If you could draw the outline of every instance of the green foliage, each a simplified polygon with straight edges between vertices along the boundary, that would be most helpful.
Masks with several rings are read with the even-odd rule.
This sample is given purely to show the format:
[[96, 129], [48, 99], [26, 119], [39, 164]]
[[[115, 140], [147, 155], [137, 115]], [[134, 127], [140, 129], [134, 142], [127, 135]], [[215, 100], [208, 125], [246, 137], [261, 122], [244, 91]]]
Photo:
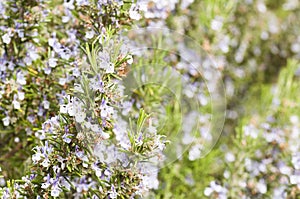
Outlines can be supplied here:
[[[0, 2], [1, 19], [0, 48], [0, 107], [0, 188], [0, 196], [4, 198], [56, 198], [72, 198], [79, 193], [79, 198], [165, 198], [300, 198], [300, 158], [299, 154], [300, 124], [300, 72], [299, 6], [296, 2], [281, 0], [196, 0], [184, 7], [185, 0], [177, 1], [147, 1], [142, 4], [138, 1], [92, 1], [87, 5], [62, 0], [48, 1], [12, 1]], [[224, 83], [226, 95], [226, 120], [220, 139], [215, 132], [214, 122], [222, 125], [222, 114], [214, 115], [215, 105], [208, 89], [206, 76], [209, 71], [212, 82]], [[195, 111], [204, 122], [193, 127], [193, 117], [186, 117], [190, 111]], [[172, 34], [152, 31], [153, 26], [174, 29]], [[219, 142], [212, 146], [210, 141], [203, 139], [201, 133], [207, 133]], [[134, 18], [139, 19], [134, 24], [151, 30], [143, 34], [132, 26]], [[80, 114], [74, 116], [70, 107], [75, 101]], [[197, 139], [190, 141], [185, 137], [188, 128]], [[202, 104], [189, 95], [199, 95], [205, 99]], [[144, 163], [155, 163], [153, 173]], [[74, 69], [79, 69], [80, 75], [74, 75]], [[181, 77], [188, 78], [187, 82], [182, 82]], [[214, 101], [223, 103], [222, 99]]]

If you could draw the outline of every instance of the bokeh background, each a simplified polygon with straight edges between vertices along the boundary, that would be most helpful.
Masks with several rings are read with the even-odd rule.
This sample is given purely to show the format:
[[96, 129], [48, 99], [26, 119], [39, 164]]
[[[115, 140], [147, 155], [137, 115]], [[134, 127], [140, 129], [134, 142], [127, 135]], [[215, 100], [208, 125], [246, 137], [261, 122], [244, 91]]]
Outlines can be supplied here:
[[[180, 141], [189, 143], [188, 150], [179, 151], [180, 156], [174, 162], [160, 169], [157, 176], [159, 182], [149, 194], [148, 198], [246, 198], [300, 198], [300, 78], [300, 2], [296, 0], [149, 0], [135, 2], [138, 6], [137, 10], [141, 15], [135, 14], [137, 19], [130, 28], [153, 28], [168, 29], [191, 38], [192, 42], [177, 41], [171, 48], [175, 53], [166, 52], [158, 48], [168, 45], [158, 36], [143, 38], [145, 43], [149, 40], [155, 49], [147, 51], [147, 55], [138, 53], [134, 54], [135, 66], [154, 66], [169, 65], [179, 70], [182, 75], [191, 78], [191, 84], [185, 88], [188, 93], [199, 97], [202, 120], [200, 134], [211, 134], [216, 143], [209, 149], [209, 153], [203, 149], [203, 139], [200, 143], [187, 141], [183, 133]], [[48, 18], [44, 7], [39, 6], [39, 2], [32, 1], [7, 1], [0, 4], [1, 22], [0, 26], [2, 41], [1, 51], [3, 55], [0, 61], [1, 80], [0, 87], [1, 104], [0, 113], [0, 164], [2, 171], [0, 178], [0, 186], [6, 186], [6, 180], [20, 178], [31, 163], [31, 149], [35, 144], [34, 137], [42, 136], [37, 131], [45, 120], [58, 112], [59, 108], [58, 103], [50, 103], [60, 98], [68, 88], [68, 82], [76, 80], [77, 59], [70, 65], [74, 69], [65, 71], [61, 68], [56, 69], [55, 75], [49, 75], [52, 67], [44, 67], [43, 46], [49, 42], [45, 39], [54, 35], [66, 37], [65, 44], [74, 46], [73, 52], [80, 48], [74, 35], [84, 35], [93, 25], [82, 22], [74, 25], [58, 20], [63, 15], [67, 18], [70, 14], [58, 9], [56, 14]], [[220, 137], [207, 127], [212, 113], [211, 95], [203, 82], [210, 80], [224, 86], [224, 99], [220, 97], [220, 101], [225, 102], [224, 120], [220, 117], [220, 124], [223, 128]], [[170, 97], [168, 91], [149, 86], [152, 95], [147, 94], [148, 90], [143, 90], [145, 95], [135, 96], [136, 100], [141, 98], [146, 111], [160, 111], [161, 96]], [[191, 118], [182, 119], [169, 108], [175, 106], [173, 103], [166, 105], [163, 121], [163, 132], [171, 132], [188, 123]], [[33, 39], [37, 39], [40, 44], [34, 46], [25, 44], [22, 37], [14, 38], [15, 43], [8, 42], [5, 33], [22, 34], [22, 30]], [[29, 100], [21, 102], [22, 111], [14, 111], [16, 100], [22, 98], [13, 92], [24, 90]], [[29, 84], [22, 82], [24, 74], [13, 66], [17, 64], [27, 66], [26, 74], [30, 75]], [[23, 7], [15, 19], [6, 17], [7, 13], [14, 15], [14, 8]], [[23, 26], [17, 23], [20, 15], [25, 16], [28, 26]], [[11, 46], [10, 58], [4, 55], [8, 47], [7, 41]], [[54, 7], [63, 2], [53, 1], [46, 5]], [[38, 28], [34, 27], [40, 16], [43, 20]], [[38, 68], [31, 67], [31, 62], [37, 61]], [[14, 58], [24, 56], [30, 59], [18, 60]], [[137, 49], [140, 44], [130, 43]], [[94, 11], [82, 9], [82, 13]], [[43, 27], [43, 23], [48, 24], [49, 29]], [[17, 82], [6, 78], [16, 79]], [[68, 56], [67, 53], [60, 56]]]

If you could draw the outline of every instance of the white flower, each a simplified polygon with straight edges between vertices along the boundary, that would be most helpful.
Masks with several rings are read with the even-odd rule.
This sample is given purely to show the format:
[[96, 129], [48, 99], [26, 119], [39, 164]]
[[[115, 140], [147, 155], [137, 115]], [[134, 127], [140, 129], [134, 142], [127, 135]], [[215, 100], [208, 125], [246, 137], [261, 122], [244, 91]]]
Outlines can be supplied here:
[[82, 163], [82, 164], [84, 168], [88, 168], [88, 164], [85, 162]]
[[210, 187], [205, 188], [204, 193], [205, 196], [209, 196], [214, 192], [218, 193], [219, 198], [227, 198], [226, 195], [228, 190], [220, 185], [216, 184], [215, 180], [214, 182], [213, 180], [210, 184]]
[[253, 138], [257, 138], [258, 136], [258, 130], [252, 125], [248, 125], [243, 127], [244, 133], [246, 136], [251, 136]]
[[206, 196], [210, 196], [213, 192], [214, 190], [210, 187], [206, 187], [204, 191], [204, 195]]
[[114, 71], [114, 65], [110, 60], [110, 55], [108, 51], [109, 50], [104, 50], [100, 52], [99, 53], [100, 64], [100, 68], [105, 69], [105, 72], [108, 73], [113, 73]]
[[87, 129], [90, 129], [91, 127], [91, 123], [89, 122], [85, 122], [84, 125]]
[[65, 0], [63, 4], [65, 8], [67, 8], [71, 10], [75, 8], [74, 4], [74, 0]]
[[6, 117], [2, 119], [3, 123], [4, 126], [8, 126], [10, 123], [10, 117], [6, 116], [8, 117]]
[[115, 192], [111, 192], [109, 195], [111, 199], [113, 199], [117, 198], [117, 193]]
[[79, 77], [80, 75], [80, 70], [78, 68], [74, 68], [72, 72], [72, 75], [75, 77]]
[[114, 112], [113, 108], [105, 104], [103, 104], [103, 106], [102, 104], [100, 108], [101, 112], [101, 117], [104, 118], [105, 118], [114, 113]]
[[42, 183], [41, 189], [42, 188], [43, 189], [47, 189], [51, 184], [46, 182], [47, 183]]
[[212, 20], [211, 24], [211, 28], [216, 31], [220, 31], [221, 30], [223, 25], [223, 21], [222, 18], [218, 17], [216, 17], [216, 18]]
[[63, 84], [64, 86], [66, 82], [66, 78], [59, 78], [59, 84], [63, 86]]
[[66, 114], [68, 112], [67, 105], [60, 105], [60, 113]]
[[199, 144], [198, 144], [196, 145], [195, 145], [190, 149], [189, 154], [189, 160], [193, 161], [199, 158], [200, 158], [201, 154], [201, 149], [202, 151], [203, 146]]
[[30, 49], [29, 56], [34, 62], [36, 60], [40, 57], [37, 52], [35, 52], [35, 49]]
[[128, 64], [132, 64], [133, 62], [133, 57], [130, 55], [129, 54], [127, 61]]
[[186, 0], [181, 2], [181, 7], [180, 5], [181, 9], [185, 9], [191, 4], [195, 1], [193, 0]]
[[44, 100], [43, 103], [44, 109], [49, 109], [50, 105], [50, 102], [46, 100]]
[[294, 115], [290, 116], [290, 121], [292, 124], [296, 124], [299, 123], [299, 119], [297, 115]]
[[44, 70], [45, 74], [49, 75], [51, 72], [51, 68], [47, 67], [48, 68], [44, 68]]
[[38, 163], [42, 158], [43, 156], [44, 155], [39, 152], [36, 153], [32, 155], [32, 160], [34, 164]]
[[299, 170], [300, 168], [300, 154], [296, 154], [298, 155], [294, 155], [292, 158], [292, 163], [295, 169]]
[[294, 43], [290, 45], [292, 46], [290, 48], [292, 52], [296, 53], [300, 52], [300, 44], [298, 43]]
[[14, 95], [14, 101], [13, 99], [12, 103], [14, 107], [14, 109], [20, 109], [21, 107], [20, 101], [19, 103], [16, 99], [17, 97], [18, 96]]
[[114, 64], [110, 62], [107, 66], [106, 71], [104, 72], [109, 73], [113, 73], [114, 71]]
[[117, 197], [118, 195], [113, 185], [112, 184], [111, 190], [109, 192], [109, 197], [112, 199], [118, 198]]
[[17, 78], [17, 83], [19, 83], [21, 85], [25, 85], [26, 83], [26, 79], [24, 74], [21, 70], [19, 73], [18, 71], [16, 76]]
[[87, 31], [85, 35], [86, 38], [89, 39], [93, 38], [95, 33], [92, 29], [91, 31]]
[[86, 117], [86, 113], [82, 111], [79, 112], [78, 111], [75, 115], [75, 118], [76, 122], [80, 123], [83, 122]]
[[97, 177], [101, 177], [102, 173], [101, 168], [100, 170], [99, 168], [95, 170], [95, 173]]
[[67, 136], [72, 136], [72, 134], [69, 134], [65, 133], [62, 137], [64, 142], [68, 143], [68, 144], [72, 141], [70, 140], [72, 139]]
[[48, 159], [45, 159], [41, 164], [42, 166], [47, 168], [48, 167], [50, 166], [50, 163]]
[[103, 139], [108, 139], [110, 136], [108, 133], [103, 132], [102, 131], [101, 136]]
[[25, 93], [20, 91], [18, 91], [17, 96], [18, 94], [18, 98], [20, 101], [24, 100], [25, 96]]
[[75, 109], [72, 104], [69, 104], [67, 110], [68, 108], [68, 113], [70, 116], [74, 116], [75, 114]]
[[293, 184], [300, 184], [300, 177], [297, 175], [291, 175], [290, 178], [290, 183]]
[[157, 174], [156, 169], [155, 171], [151, 169], [155, 169], [153, 168], [146, 166], [144, 169], [148, 170], [147, 173], [150, 169], [152, 171], [148, 173], [150, 174], [147, 174], [142, 177], [142, 183], [146, 188], [151, 189], [158, 189], [159, 183], [158, 179], [157, 178]]
[[2, 39], [5, 44], [9, 44], [11, 41], [11, 37], [9, 33], [7, 33], [3, 35], [2, 38]]
[[129, 15], [131, 19], [135, 20], [139, 20], [143, 17], [137, 12], [139, 11], [134, 10], [134, 8], [131, 8], [129, 11]]
[[20, 109], [20, 104], [17, 100], [13, 100], [12, 105], [13, 103], [14, 109]]
[[16, 31], [18, 35], [18, 37], [23, 38], [24, 38], [24, 30], [23, 29], [20, 29], [16, 30]]
[[233, 153], [228, 152], [227, 154], [226, 152], [225, 158], [227, 162], [231, 162], [235, 161], [235, 157]]
[[49, 58], [48, 63], [51, 68], [53, 68], [57, 66], [57, 59], [55, 58]]
[[76, 0], [77, 7], [78, 6], [89, 5], [89, 1], [87, 0]]
[[102, 170], [94, 164], [91, 166], [93, 170], [94, 170], [97, 177], [101, 177], [102, 173]]
[[51, 184], [51, 183], [53, 180], [52, 178], [51, 180], [49, 173], [46, 178], [45, 176], [44, 179], [45, 180], [47, 181], [43, 183], [42, 184], [41, 188], [43, 189], [47, 189]]
[[0, 71], [6, 71], [7, 69], [7, 65], [6, 67], [7, 63], [8, 62], [0, 64]]
[[282, 174], [286, 175], [290, 175], [292, 171], [293, 170], [289, 167], [285, 165], [281, 165], [279, 166], [279, 170]]
[[267, 188], [266, 184], [264, 180], [260, 180], [257, 184], [256, 187], [258, 191], [262, 194], [265, 194], [267, 192]]
[[70, 16], [62, 16], [62, 21], [63, 23], [67, 23], [70, 19]]
[[61, 191], [61, 189], [57, 186], [52, 186], [51, 192], [51, 196], [54, 197], [58, 197]]
[[275, 188], [277, 189], [274, 189], [273, 197], [271, 198], [275, 199], [278, 199], [287, 198], [287, 195], [285, 191], [286, 188], [285, 187], [281, 185], [282, 186]]
[[20, 138], [19, 137], [15, 137], [14, 142], [19, 143], [20, 142]]
[[64, 59], [69, 60], [71, 56], [71, 50], [65, 47], [61, 47], [58, 51], [58, 52], [62, 59]]
[[267, 8], [263, 1], [259, 1], [257, 4], [257, 8], [259, 12], [264, 13], [267, 11]]
[[54, 47], [54, 45], [57, 41], [56, 42], [56, 38], [49, 38], [48, 41], [49, 46]]

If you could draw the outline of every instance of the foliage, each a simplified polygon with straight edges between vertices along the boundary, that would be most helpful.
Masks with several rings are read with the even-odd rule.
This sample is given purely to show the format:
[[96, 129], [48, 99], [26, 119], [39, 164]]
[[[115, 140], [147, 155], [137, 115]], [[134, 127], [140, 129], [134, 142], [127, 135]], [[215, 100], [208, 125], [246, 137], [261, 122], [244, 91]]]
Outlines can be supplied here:
[[29, 0], [5, 0], [0, 2], [0, 140], [0, 198], [256, 198], [300, 198], [299, 105], [300, 73], [299, 2], [292, 0], [228, 0], [186, 0], [138, 0], [134, 1], [112, 0]]

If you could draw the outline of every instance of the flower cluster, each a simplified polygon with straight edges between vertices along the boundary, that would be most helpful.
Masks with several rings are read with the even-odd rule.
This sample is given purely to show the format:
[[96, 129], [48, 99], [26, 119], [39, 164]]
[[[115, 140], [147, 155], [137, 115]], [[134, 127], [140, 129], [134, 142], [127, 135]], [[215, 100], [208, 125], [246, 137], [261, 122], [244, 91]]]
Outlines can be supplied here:
[[[149, 189], [156, 188], [150, 181], [157, 178], [157, 172], [153, 174], [143, 163], [163, 149], [164, 143], [156, 133], [148, 134], [144, 128], [144, 123], [148, 118], [144, 111], [140, 112], [138, 119], [144, 122], [138, 123], [139, 132], [135, 129], [130, 129], [128, 124], [122, 125], [122, 119], [117, 111], [122, 105], [122, 88], [117, 86], [121, 76], [127, 75], [123, 72], [128, 64], [132, 64], [133, 60], [121, 42], [113, 39], [113, 35], [117, 34], [122, 24], [129, 25], [135, 17], [131, 10], [125, 9], [132, 4], [119, 1], [100, 1], [95, 4], [90, 1], [38, 2], [5, 1], [0, 3], [3, 16], [1, 30], [3, 30], [1, 52], [1, 97], [3, 106], [1, 110], [2, 130], [18, 134], [13, 142], [20, 142], [33, 151], [31, 158], [32, 166], [19, 182], [8, 183], [0, 192], [2, 198], [11, 198], [34, 197], [41, 198], [56, 197], [77, 198], [130, 197], [147, 193]], [[5, 178], [16, 177], [5, 174]], [[5, 166], [9, 168], [9, 161]]]
[[295, 0], [229, 0], [205, 1], [183, 0], [96, 0], [55, 0], [51, 1], [35, 0], [28, 1], [1, 0], [0, 8], [0, 198], [151, 198], [154, 194], [158, 198], [277, 198], [299, 198], [300, 188], [299, 101], [300, 51], [299, 26], [299, 2]]
[[[269, 112], [251, 117], [242, 123], [238, 133], [235, 145], [245, 148], [243, 151], [236, 151], [232, 149], [227, 149], [231, 151], [225, 156], [224, 160], [228, 165], [224, 172], [224, 176], [227, 180], [221, 180], [226, 188], [225, 197], [231, 197], [237, 195], [243, 198], [250, 196], [257, 197], [268, 195], [274, 198], [295, 198], [299, 190], [299, 143], [295, 140], [299, 140], [299, 119], [297, 115], [292, 114], [299, 106], [290, 102], [300, 99], [292, 93], [299, 89], [298, 77], [294, 75], [299, 66], [298, 62], [290, 60], [286, 69], [282, 71], [279, 77], [279, 82], [274, 89], [268, 87], [268, 91], [264, 94], [271, 97], [268, 100], [268, 107], [263, 107], [263, 110], [267, 108]], [[206, 195], [211, 196], [213, 192], [212, 187], [206, 189]], [[290, 78], [291, 84], [287, 85], [287, 82], [281, 80]], [[280, 117], [284, 113], [290, 115], [290, 117]], [[218, 193], [216, 198], [223, 198], [222, 194]]]

